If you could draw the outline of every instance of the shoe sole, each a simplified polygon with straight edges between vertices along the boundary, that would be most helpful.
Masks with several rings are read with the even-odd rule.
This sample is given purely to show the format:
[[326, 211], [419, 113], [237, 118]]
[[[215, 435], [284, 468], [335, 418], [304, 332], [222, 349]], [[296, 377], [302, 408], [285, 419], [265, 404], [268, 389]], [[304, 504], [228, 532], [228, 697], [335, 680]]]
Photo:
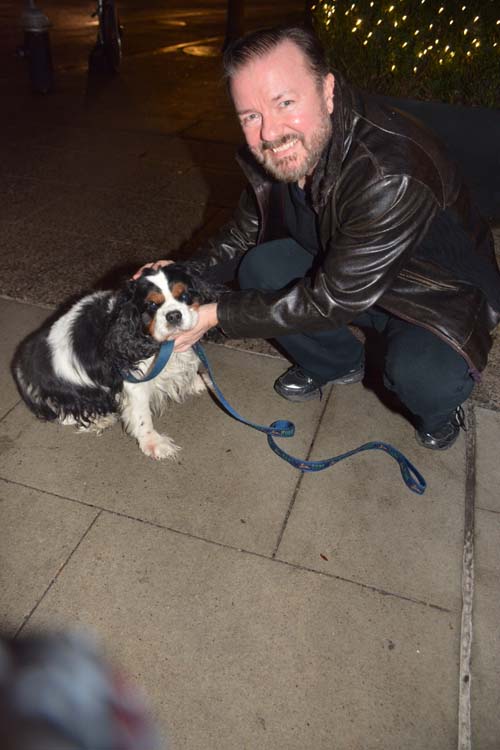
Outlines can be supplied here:
[[440, 446], [436, 445], [431, 445], [424, 442], [420, 437], [417, 430], [415, 432], [415, 437], [416, 441], [420, 446], [430, 450], [438, 451], [442, 451], [450, 449], [455, 444], [458, 439], [460, 432], [450, 442], [445, 445]]
[[[297, 395], [289, 394], [282, 391], [278, 386], [274, 385], [274, 389], [280, 396], [286, 400], [297, 403], [304, 402], [317, 399], [321, 399], [323, 393], [318, 389], [307, 394]], [[323, 389], [330, 385], [345, 385], [354, 384], [362, 381], [364, 377], [364, 370], [349, 376], [345, 376], [341, 378], [328, 382], [322, 387]]]
[[296, 403], [304, 402], [312, 400], [321, 399], [321, 391], [317, 390], [311, 392], [307, 394], [297, 395], [291, 394], [287, 394], [281, 391], [278, 387], [274, 386], [274, 389], [278, 395], [288, 401]]
[[364, 370], [359, 372], [358, 372], [328, 382], [327, 385], [331, 384], [334, 385], [345, 385], [354, 384], [362, 381], [364, 377]]

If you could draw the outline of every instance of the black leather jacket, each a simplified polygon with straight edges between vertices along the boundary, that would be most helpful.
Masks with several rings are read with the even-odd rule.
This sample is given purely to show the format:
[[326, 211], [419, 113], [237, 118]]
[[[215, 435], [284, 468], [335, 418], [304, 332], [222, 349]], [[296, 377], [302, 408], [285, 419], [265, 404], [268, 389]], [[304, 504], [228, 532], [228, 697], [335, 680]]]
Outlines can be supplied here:
[[[317, 215], [322, 251], [320, 267], [312, 279], [302, 279], [290, 289], [276, 292], [249, 290], [224, 294], [217, 307], [220, 326], [229, 337], [271, 337], [293, 333], [328, 329], [346, 325], [364, 310], [376, 304], [393, 314], [430, 330], [460, 352], [468, 360], [472, 375], [485, 367], [491, 343], [491, 332], [500, 319], [500, 279], [490, 229], [476, 210], [456, 168], [437, 139], [413, 118], [353, 89], [336, 72], [332, 138], [313, 174], [310, 198]], [[273, 197], [279, 194], [270, 178], [261, 170], [245, 146], [238, 159], [250, 182], [233, 217], [193, 258], [200, 270], [242, 257], [250, 247], [279, 235], [280, 206]]]

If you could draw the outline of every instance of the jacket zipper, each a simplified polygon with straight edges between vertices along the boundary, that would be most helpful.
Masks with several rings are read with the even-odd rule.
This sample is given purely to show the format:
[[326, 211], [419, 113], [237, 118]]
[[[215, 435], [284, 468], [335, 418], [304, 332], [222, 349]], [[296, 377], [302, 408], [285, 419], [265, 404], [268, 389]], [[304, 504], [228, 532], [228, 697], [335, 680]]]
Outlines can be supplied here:
[[457, 287], [451, 284], [448, 284], [444, 282], [431, 280], [415, 272], [407, 270], [403, 270], [397, 275], [401, 278], [410, 280], [432, 289], [439, 289], [456, 291]]

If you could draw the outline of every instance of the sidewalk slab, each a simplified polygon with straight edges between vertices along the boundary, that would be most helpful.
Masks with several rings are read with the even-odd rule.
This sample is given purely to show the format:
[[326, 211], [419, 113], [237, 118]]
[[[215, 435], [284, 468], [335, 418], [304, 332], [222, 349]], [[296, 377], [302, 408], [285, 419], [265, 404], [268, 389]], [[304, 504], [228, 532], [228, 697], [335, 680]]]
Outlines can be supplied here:
[[472, 673], [472, 713], [473, 747], [488, 750], [497, 750], [500, 736], [500, 715], [498, 709], [500, 702], [500, 631], [498, 625], [500, 621], [500, 467], [498, 459], [498, 447], [500, 443], [500, 413], [476, 407], [475, 412], [477, 430], [476, 445], [476, 503], [475, 526], [475, 582], [473, 614]]
[[321, 473], [304, 476], [278, 554], [278, 558], [388, 591], [456, 610], [461, 605], [461, 575], [463, 540], [464, 496], [464, 438], [449, 451], [434, 452], [418, 447], [414, 437], [414, 429], [403, 417], [389, 411], [372, 392], [361, 384], [334, 387], [314, 447], [313, 458], [323, 458], [339, 454], [370, 441], [383, 441], [393, 445], [405, 454], [423, 475], [428, 485], [423, 496], [412, 493], [403, 482], [397, 463], [382, 451], [369, 451], [350, 458]]
[[28, 617], [98, 514], [93, 509], [63, 500], [53, 496], [0, 480], [0, 626], [4, 635], [13, 635]]
[[[0, 477], [63, 496], [203, 537], [262, 554], [272, 554], [300, 473], [272, 453], [263, 434], [241, 424], [224, 413], [207, 392], [182, 404], [169, 405], [164, 416], [155, 420], [158, 427], [183, 448], [178, 461], [156, 462], [142, 454], [136, 443], [116, 425], [100, 436], [78, 432], [74, 428], [38, 421], [21, 402], [0, 424], [0, 432], [5, 444]], [[206, 347], [219, 386], [236, 409], [253, 421], [266, 425], [284, 416], [282, 399], [274, 393], [271, 385], [284, 368], [282, 361], [213, 345]], [[315, 405], [305, 404], [296, 411], [297, 436], [287, 441], [287, 448], [300, 456], [306, 455], [312, 440], [322, 406], [318, 401]]]
[[350, 750], [354, 748], [396, 750], [451, 750], [456, 747], [457, 617], [432, 608], [389, 597], [321, 575], [104, 513], [92, 528], [38, 608], [26, 632], [67, 624], [87, 625], [102, 634], [112, 659], [144, 686], [152, 701], [156, 715], [175, 750], [305, 750]]
[[[500, 514], [479, 509], [476, 513], [475, 546], [475, 584], [473, 616], [472, 671], [471, 679], [473, 747], [479, 750], [495, 750], [499, 746], [500, 730], [500, 714], [498, 710], [500, 703], [500, 626]], [[500, 476], [497, 470], [497, 488], [500, 482]]]
[[41, 307], [28, 304], [21, 304], [15, 301], [0, 298], [0, 325], [2, 332], [0, 343], [0, 419], [19, 401], [20, 397], [10, 372], [11, 361], [17, 346], [21, 340], [40, 325], [48, 316], [50, 311]]
[[475, 413], [477, 429], [476, 464], [476, 507], [500, 513], [500, 471], [498, 451], [500, 444], [500, 413], [477, 407]]

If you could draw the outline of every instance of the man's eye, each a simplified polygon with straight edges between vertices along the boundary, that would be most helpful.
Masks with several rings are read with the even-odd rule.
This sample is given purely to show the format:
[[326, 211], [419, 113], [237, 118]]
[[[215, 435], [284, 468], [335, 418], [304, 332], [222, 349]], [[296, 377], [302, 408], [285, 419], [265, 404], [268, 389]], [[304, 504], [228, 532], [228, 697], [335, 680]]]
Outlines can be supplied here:
[[259, 117], [260, 116], [256, 113], [252, 113], [247, 115], [242, 118], [242, 124], [245, 125], [253, 124]]
[[284, 101], [280, 102], [280, 106], [284, 108], [289, 107], [292, 103], [293, 105], [293, 100], [282, 100]]

